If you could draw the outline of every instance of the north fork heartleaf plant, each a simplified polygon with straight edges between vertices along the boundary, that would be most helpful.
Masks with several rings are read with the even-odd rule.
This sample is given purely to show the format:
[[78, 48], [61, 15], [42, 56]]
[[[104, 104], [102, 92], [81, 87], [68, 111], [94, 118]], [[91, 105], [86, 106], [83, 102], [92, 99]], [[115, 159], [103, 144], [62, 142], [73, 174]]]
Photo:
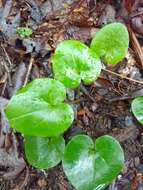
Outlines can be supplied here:
[[57, 136], [61, 134], [69, 128], [74, 118], [74, 115], [72, 107], [64, 102], [66, 95], [66, 90], [62, 83], [53, 79], [44, 78], [42, 79], [37, 79], [30, 83], [25, 87], [20, 90], [16, 95], [12, 97], [6, 109], [6, 113], [10, 123], [11, 127], [17, 131], [25, 135], [31, 136], [46, 137], [50, 137]]
[[[104, 27], [98, 32], [96, 34], [91, 43], [90, 48], [84, 44], [77, 40], [65, 40], [58, 45], [52, 60], [55, 79], [37, 79], [30, 83], [19, 91], [15, 96], [13, 96], [6, 108], [6, 113], [12, 128], [24, 135], [25, 152], [28, 162], [33, 166], [40, 169], [47, 169], [55, 166], [62, 160], [64, 170], [67, 177], [74, 187], [79, 190], [99, 190], [103, 189], [112, 182], [112, 180], [116, 177], [123, 167], [124, 163], [124, 155], [121, 147], [117, 141], [112, 137], [106, 135], [98, 138], [94, 143], [91, 138], [85, 135], [79, 135], [72, 138], [65, 148], [65, 143], [63, 138], [61, 135], [69, 128], [73, 121], [74, 115], [72, 107], [64, 102], [66, 95], [66, 88], [77, 88], [83, 80], [83, 84], [91, 84], [99, 77], [102, 67], [101, 60], [109, 64], [116, 64], [124, 58], [127, 52], [129, 41], [128, 33], [126, 27], [120, 23], [113, 23]], [[18, 31], [23, 35], [25, 36], [25, 32]]]
[[53, 167], [57, 165], [61, 160], [62, 159], [65, 147], [65, 142], [63, 137], [61, 136], [53, 137], [49, 138], [45, 137], [39, 137], [25, 136], [25, 151], [26, 157], [29, 163], [30, 164], [36, 168], [41, 169], [48, 169]]
[[90, 46], [93, 51], [97, 53], [96, 54], [106, 62], [106, 63], [115, 65], [116, 64], [120, 62], [126, 55], [128, 50], [129, 44], [129, 36], [127, 28], [121, 23], [112, 23], [107, 25], [97, 32], [94, 38], [93, 38]]
[[55, 53], [52, 59], [53, 64], [53, 68], [54, 74], [56, 79], [63, 83], [67, 88], [75, 88], [79, 86], [81, 82], [81, 80], [86, 84], [90, 84], [94, 82], [99, 76], [101, 71], [101, 63], [99, 57], [88, 47], [84, 44], [77, 40], [66, 40], [62, 42], [61, 42], [56, 49]]
[[73, 137], [69, 143], [67, 145], [65, 149], [63, 160], [63, 167], [66, 175], [72, 184], [79, 190], [99, 190], [104, 188], [111, 183], [113, 179], [117, 176], [123, 167], [124, 163], [124, 154], [122, 149], [118, 142], [112, 137], [107, 135], [97, 138], [95, 142], [93, 142], [91, 138], [85, 135], [78, 135], [74, 137]]
[[130, 107], [132, 107], [132, 111], [137, 120], [139, 121], [142, 126], [143, 124], [143, 97], [139, 97], [135, 98], [132, 102], [132, 106]]
[[64, 84], [68, 88], [77, 88], [80, 84], [82, 80], [84, 84], [91, 84], [99, 77], [101, 72], [102, 66], [100, 59], [101, 59], [109, 64], [116, 64], [124, 58], [127, 53], [128, 48], [129, 44], [129, 37], [128, 32], [126, 28], [123, 24], [119, 23], [113, 23], [104, 27], [100, 30], [96, 34], [91, 43], [90, 48], [84, 44], [77, 40], [66, 40], [60, 43], [57, 47], [54, 55], [52, 59], [53, 66], [53, 70], [55, 78]]
[[24, 134], [25, 139], [24, 144], [25, 142], [25, 151], [26, 157], [29, 163], [33, 166], [40, 169], [47, 169], [53, 167], [58, 164], [61, 160], [64, 152], [65, 144], [63, 137], [60, 135], [69, 128], [74, 118], [74, 115], [72, 107], [64, 102], [66, 94], [66, 90], [62, 83], [53, 79], [44, 78], [42, 79], [37, 79], [30, 83], [25, 87], [20, 90], [15, 96], [13, 96], [6, 108], [6, 113], [12, 128], [21, 133]]

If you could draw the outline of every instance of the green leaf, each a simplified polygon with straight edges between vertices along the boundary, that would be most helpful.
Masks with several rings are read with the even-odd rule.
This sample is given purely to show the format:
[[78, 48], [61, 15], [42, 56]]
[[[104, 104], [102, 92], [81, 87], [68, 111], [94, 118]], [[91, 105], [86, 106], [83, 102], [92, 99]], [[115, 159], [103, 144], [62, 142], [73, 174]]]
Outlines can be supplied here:
[[131, 106], [132, 107], [132, 111], [134, 115], [141, 124], [143, 125], [143, 97], [138, 97], [134, 99]]
[[112, 181], [119, 173], [123, 167], [124, 163], [124, 156], [123, 151], [120, 145], [113, 137], [106, 135], [98, 138], [95, 143], [93, 142], [91, 138], [85, 135], [78, 135], [74, 137], [73, 137], [70, 142], [66, 146], [63, 158], [63, 165], [64, 171], [67, 177], [74, 187], [79, 190], [99, 190], [103, 189], [112, 182]]
[[104, 27], [98, 32], [97, 32], [95, 36], [92, 40], [91, 45], [91, 49], [96, 52], [96, 53], [99, 57], [104, 59], [108, 64], [116, 64], [122, 60], [125, 56], [127, 54], [129, 43], [129, 37], [127, 29], [123, 24], [119, 23], [111, 23], [113, 24], [109, 24]]
[[30, 83], [16, 94], [17, 95], [13, 96], [6, 108], [6, 113], [9, 120], [12, 128], [16, 129], [16, 131], [20, 132], [26, 135], [33, 136], [50, 137], [59, 135], [69, 128], [74, 118], [74, 113], [71, 106], [63, 102], [65, 98], [66, 94], [66, 90], [62, 83], [53, 79], [49, 79], [45, 78], [46, 79], [37, 79]]
[[65, 147], [65, 142], [63, 138], [64, 137], [59, 136], [59, 137], [48, 138], [44, 137], [38, 137], [26, 136], [25, 139], [25, 151], [26, 157], [29, 163], [36, 168], [41, 169], [47, 169], [51, 168], [55, 166], [61, 161]]
[[75, 88], [79, 86], [81, 82], [82, 79], [85, 84], [90, 84], [94, 82], [98, 77], [100, 75], [101, 69], [101, 63], [97, 55], [85, 45], [79, 41], [75, 40], [65, 40], [59, 44], [52, 59], [53, 65], [53, 71], [56, 79], [63, 83], [67, 88]]
[[20, 37], [25, 38], [25, 37], [29, 37], [33, 32], [31, 28], [23, 27], [19, 27], [21, 28], [17, 28], [16, 31], [18, 35], [19, 33]]

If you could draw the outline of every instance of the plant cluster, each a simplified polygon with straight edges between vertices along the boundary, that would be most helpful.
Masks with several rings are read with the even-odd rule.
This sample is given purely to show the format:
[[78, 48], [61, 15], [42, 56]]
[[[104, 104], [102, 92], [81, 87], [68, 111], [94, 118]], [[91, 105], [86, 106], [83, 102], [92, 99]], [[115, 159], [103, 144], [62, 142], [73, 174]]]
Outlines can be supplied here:
[[[80, 84], [82, 80], [84, 84], [91, 84], [97, 79], [101, 72], [102, 67], [101, 60], [109, 64], [116, 64], [124, 58], [127, 52], [129, 41], [128, 32], [125, 26], [120, 23], [114, 23], [105, 26], [98, 32], [92, 40], [90, 47], [89, 47], [77, 40], [65, 40], [58, 45], [52, 58], [53, 70], [55, 79], [44, 78], [34, 80], [12, 97], [6, 108], [6, 113], [12, 128], [24, 135], [25, 152], [27, 160], [34, 167], [41, 169], [48, 169], [57, 165], [62, 160], [63, 169], [68, 179], [75, 188], [79, 190], [99, 190], [103, 189], [112, 182], [112, 181], [120, 172], [124, 165], [124, 153], [118, 141], [112, 137], [107, 135], [97, 138], [95, 142], [88, 136], [83, 134], [77, 135], [70, 140], [66, 146], [64, 141], [63, 134], [71, 125], [74, 119], [74, 113], [72, 107], [63, 101], [66, 99], [66, 88], [77, 88]], [[132, 106], [133, 112], [139, 121], [143, 124], [143, 99], [141, 97], [133, 101]]]

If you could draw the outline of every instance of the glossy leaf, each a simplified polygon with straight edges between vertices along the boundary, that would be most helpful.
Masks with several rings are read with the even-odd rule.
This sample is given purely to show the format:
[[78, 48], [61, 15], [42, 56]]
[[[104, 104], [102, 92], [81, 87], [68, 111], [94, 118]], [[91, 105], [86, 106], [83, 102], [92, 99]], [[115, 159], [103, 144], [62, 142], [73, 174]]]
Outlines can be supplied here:
[[112, 182], [112, 181], [119, 173], [123, 167], [124, 163], [124, 156], [123, 151], [120, 145], [113, 137], [106, 135], [98, 138], [95, 143], [93, 142], [91, 138], [85, 135], [78, 135], [74, 137], [73, 137], [70, 142], [66, 146], [63, 158], [63, 166], [65, 173], [67, 177], [74, 187], [78, 190], [99, 190], [103, 189]]
[[26, 135], [32, 136], [36, 136], [47, 137], [56, 136], [62, 133], [69, 128], [74, 118], [74, 114], [71, 106], [67, 104], [63, 103], [64, 99], [66, 95], [66, 90], [62, 83], [53, 79], [48, 79], [37, 79], [30, 83], [20, 91], [17, 95], [13, 96], [6, 108], [6, 113], [11, 125], [11, 127], [16, 129], [16, 131], [20, 132]]
[[29, 163], [36, 168], [43, 169], [47, 169], [51, 168], [55, 166], [61, 161], [65, 147], [65, 142], [63, 138], [64, 137], [58, 136], [60, 137], [54, 137], [50, 138], [44, 137], [38, 137], [26, 136], [25, 139], [25, 151], [26, 157]]
[[82, 79], [85, 84], [90, 84], [96, 80], [100, 74], [101, 70], [101, 63], [97, 55], [84, 44], [79, 41], [75, 40], [65, 40], [59, 44], [56, 50], [52, 60], [53, 64], [53, 68], [54, 74], [56, 79], [63, 83], [67, 88], [75, 88], [79, 86], [81, 82]]
[[141, 124], [143, 125], [143, 97], [138, 97], [134, 99], [132, 103], [132, 111], [134, 115]]
[[113, 23], [107, 25], [97, 32], [95, 36], [92, 40], [91, 45], [91, 49], [96, 52], [96, 53], [99, 57], [104, 59], [108, 64], [116, 64], [122, 60], [125, 56], [127, 53], [128, 48], [129, 44], [129, 37], [127, 29], [123, 24], [119, 23]]

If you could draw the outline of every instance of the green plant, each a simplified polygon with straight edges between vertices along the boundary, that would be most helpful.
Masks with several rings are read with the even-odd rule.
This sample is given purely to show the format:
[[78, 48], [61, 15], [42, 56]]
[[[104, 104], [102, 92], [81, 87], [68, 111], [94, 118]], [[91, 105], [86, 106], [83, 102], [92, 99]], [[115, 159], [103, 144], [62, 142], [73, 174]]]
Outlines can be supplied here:
[[75, 88], [79, 86], [81, 82], [82, 79], [85, 84], [90, 84], [94, 82], [98, 77], [100, 75], [101, 69], [101, 64], [100, 60], [96, 54], [84, 44], [79, 41], [75, 40], [66, 40], [62, 42], [61, 42], [56, 49], [55, 53], [52, 60], [53, 64], [53, 69], [55, 76], [55, 78], [61, 82], [68, 88]]
[[56, 137], [47, 138], [39, 137], [25, 136], [25, 151], [26, 157], [29, 163], [33, 166], [40, 169], [48, 169], [53, 167], [57, 165], [61, 160], [62, 159], [65, 147], [65, 143], [64, 138], [60, 136]]
[[64, 154], [63, 161], [63, 167], [66, 175], [72, 184], [79, 190], [85, 190], [102, 189], [104, 188], [111, 183], [114, 178], [116, 177], [123, 167], [124, 163], [124, 155], [122, 149], [119, 144], [114, 138], [107, 135], [97, 138], [97, 139], [94, 144], [91, 138], [85, 135], [78, 135], [74, 137], [73, 137], [71, 141], [67, 144]]
[[19, 34], [20, 37], [25, 38], [30, 36], [33, 32], [31, 28], [24, 27], [20, 27], [16, 29], [16, 33]]
[[109, 64], [116, 64], [122, 60], [125, 56], [127, 53], [128, 48], [129, 44], [129, 37], [128, 32], [126, 28], [123, 24], [119, 23], [111, 23], [113, 24], [109, 24], [104, 27], [98, 32], [96, 34], [91, 43], [91, 49], [95, 51], [97, 55]]
[[110, 24], [99, 31], [93, 39], [90, 48], [79, 41], [75, 40], [65, 40], [59, 44], [52, 59], [54, 75], [57, 80], [51, 79], [36, 79], [20, 90], [16, 95], [12, 97], [6, 108], [6, 113], [12, 128], [24, 135], [25, 152], [28, 162], [33, 166], [40, 169], [46, 169], [56, 166], [62, 159], [64, 170], [68, 178], [75, 187], [79, 190], [100, 190], [104, 188], [116, 177], [123, 167], [124, 159], [123, 152], [118, 142], [112, 137], [106, 135], [98, 138], [95, 143], [86, 135], [80, 135], [73, 137], [66, 147], [63, 137], [61, 135], [69, 128], [73, 121], [74, 115], [72, 107], [64, 102], [66, 95], [66, 87], [71, 88], [75, 88], [79, 86], [82, 80], [86, 84], [91, 84], [97, 79], [100, 74], [102, 67], [100, 59], [106, 60], [108, 64], [115, 64], [123, 59], [127, 51], [128, 41], [128, 34], [126, 29], [121, 23], [113, 23], [115, 24]]
[[138, 97], [134, 99], [132, 103], [132, 111], [134, 115], [141, 124], [143, 125], [143, 97]]
[[10, 123], [11, 127], [24, 134], [25, 135], [45, 137], [50, 137], [59, 135], [69, 128], [74, 118], [74, 114], [71, 106], [63, 102], [65, 98], [66, 94], [66, 90], [64, 86], [58, 81], [51, 79], [46, 78], [44, 79], [37, 79], [30, 83], [16, 94], [10, 101], [6, 109], [6, 113]]
[[101, 72], [102, 67], [101, 63], [100, 58], [110, 64], [116, 64], [124, 58], [127, 52], [129, 43], [128, 31], [124, 25], [120, 23], [114, 23], [108, 25], [104, 27], [98, 32], [96, 34], [91, 43], [91, 49], [84, 44], [77, 40], [66, 40], [60, 43], [57, 47], [54, 55], [52, 59], [53, 65], [53, 71], [56, 79], [60, 81], [68, 88], [75, 88], [79, 86], [82, 80], [85, 84], [90, 84], [94, 82], [99, 76]]
[[63, 132], [69, 128], [74, 118], [74, 114], [71, 106], [63, 102], [65, 98], [66, 94], [66, 90], [62, 83], [53, 79], [44, 78], [42, 79], [37, 79], [33, 81], [19, 91], [16, 95], [12, 97], [9, 103], [6, 108], [6, 113], [10, 123], [11, 127], [15, 129], [23, 134], [25, 139], [25, 151], [28, 162], [32, 165], [37, 168], [44, 169], [50, 168], [58, 164], [61, 160], [64, 151], [65, 145], [64, 139], [60, 136]]

